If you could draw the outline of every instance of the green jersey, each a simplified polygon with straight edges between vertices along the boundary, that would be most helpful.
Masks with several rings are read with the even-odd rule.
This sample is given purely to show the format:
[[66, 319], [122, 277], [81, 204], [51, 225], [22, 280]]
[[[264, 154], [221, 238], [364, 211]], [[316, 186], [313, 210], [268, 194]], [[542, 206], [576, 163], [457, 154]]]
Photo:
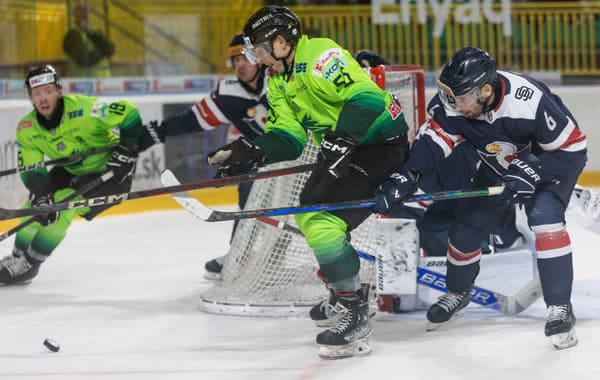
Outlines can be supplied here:
[[[18, 144], [18, 166], [34, 164], [44, 161], [45, 156], [51, 159], [59, 159], [92, 149], [120, 144], [126, 147], [135, 148], [141, 132], [142, 125], [138, 109], [128, 101], [120, 101], [112, 103], [100, 102], [93, 97], [78, 95], [63, 95], [64, 108], [61, 120], [55, 128], [47, 129], [38, 122], [37, 113], [35, 109], [19, 121], [16, 135]], [[62, 165], [64, 169], [75, 176], [79, 176], [104, 172], [111, 153], [106, 152]], [[21, 173], [21, 178], [28, 189], [43, 187], [47, 186], [49, 182], [48, 172], [45, 167]], [[32, 181], [39, 182], [33, 185]]]
[[297, 43], [293, 65], [289, 74], [278, 74], [269, 78], [267, 94], [270, 107], [264, 135], [254, 141], [266, 154], [266, 162], [270, 163], [297, 158], [303, 150], [308, 138], [308, 130], [312, 132], [315, 141], [319, 143], [326, 132], [354, 141], [357, 145], [374, 144], [394, 139], [406, 133], [408, 128], [398, 102], [387, 92], [379, 88], [348, 52], [330, 39], [322, 38], [309, 39], [304, 34]]

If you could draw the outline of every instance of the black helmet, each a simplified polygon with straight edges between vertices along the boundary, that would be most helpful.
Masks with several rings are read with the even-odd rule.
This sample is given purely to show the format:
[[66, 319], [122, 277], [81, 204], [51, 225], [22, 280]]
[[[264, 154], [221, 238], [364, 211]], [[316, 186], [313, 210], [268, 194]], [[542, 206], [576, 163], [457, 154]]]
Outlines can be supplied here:
[[272, 41], [277, 35], [281, 35], [289, 42], [298, 40], [301, 35], [301, 25], [298, 16], [288, 8], [283, 6], [269, 5], [260, 9], [250, 17], [243, 28], [244, 36], [248, 38], [251, 44], [255, 45], [267, 41]]
[[463, 95], [475, 88], [481, 88], [484, 84], [489, 83], [493, 85], [497, 82], [497, 66], [495, 60], [485, 51], [476, 47], [467, 47], [456, 52], [448, 62], [444, 66], [441, 72], [439, 79], [440, 84], [448, 87], [453, 93], [448, 95], [458, 96]]
[[60, 76], [53, 66], [49, 65], [44, 65], [46, 66], [31, 68], [28, 72], [25, 81], [25, 86], [28, 97], [31, 95], [31, 89], [37, 87], [48, 84], [55, 84], [58, 89], [62, 89], [62, 80]]

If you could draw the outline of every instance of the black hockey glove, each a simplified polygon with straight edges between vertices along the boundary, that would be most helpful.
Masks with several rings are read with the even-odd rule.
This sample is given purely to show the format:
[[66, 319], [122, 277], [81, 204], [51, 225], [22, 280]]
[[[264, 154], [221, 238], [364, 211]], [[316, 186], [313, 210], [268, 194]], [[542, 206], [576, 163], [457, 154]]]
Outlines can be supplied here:
[[526, 201], [531, 198], [534, 194], [538, 185], [543, 181], [543, 167], [541, 161], [534, 155], [526, 152], [518, 157], [512, 160], [508, 167], [508, 173], [503, 176], [503, 180], [505, 184], [504, 192], [500, 195], [504, 201], [510, 204]]
[[166, 136], [166, 128], [164, 123], [159, 124], [157, 120], [153, 120], [142, 129], [142, 133], [138, 141], [138, 152], [142, 152], [146, 150], [155, 144], [164, 143]]
[[[38, 194], [30, 193], [29, 197], [31, 206], [33, 208], [47, 206], [49, 206], [53, 204], [52, 194]], [[57, 221], [59, 217], [59, 213], [60, 212], [56, 211], [51, 213], [35, 216], [36, 220], [43, 226], [47, 226]]]
[[329, 175], [335, 179], [338, 179], [348, 174], [351, 169], [351, 162], [352, 154], [355, 148], [356, 144], [351, 140], [326, 134], [321, 143], [320, 155], [321, 154], [328, 171]]
[[264, 164], [265, 158], [265, 154], [260, 147], [254, 144], [245, 137], [240, 137], [235, 141], [220, 148], [208, 154], [207, 160], [210, 165], [220, 165], [216, 173], [215, 178], [222, 178], [244, 174], [256, 169]]
[[399, 172], [393, 173], [387, 178], [383, 182], [374, 193], [375, 201], [374, 212], [381, 214], [385, 214], [391, 210], [396, 205], [400, 203], [417, 189], [417, 182], [419, 178], [419, 174], [402, 168]]
[[356, 61], [360, 64], [360, 66], [365, 68], [372, 67], [376, 67], [380, 65], [384, 65], [389, 64], [385, 59], [376, 53], [372, 51], [368, 50], [361, 50], [356, 53], [354, 57]]
[[117, 145], [112, 151], [112, 155], [110, 159], [106, 164], [108, 169], [113, 171], [114, 175], [112, 181], [118, 184], [121, 184], [128, 180], [132, 179], [138, 157], [138, 153], [121, 145]]

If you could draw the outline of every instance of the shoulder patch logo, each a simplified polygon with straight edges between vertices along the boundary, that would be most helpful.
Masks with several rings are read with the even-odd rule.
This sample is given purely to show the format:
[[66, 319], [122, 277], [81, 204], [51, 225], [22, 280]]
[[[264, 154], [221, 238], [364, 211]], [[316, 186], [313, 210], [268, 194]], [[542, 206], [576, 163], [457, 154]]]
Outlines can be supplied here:
[[21, 130], [27, 128], [32, 127], [33, 124], [31, 120], [27, 120], [19, 124], [17, 130]]
[[517, 88], [515, 92], [515, 98], [521, 100], [527, 101], [533, 97], [534, 91], [533, 89], [526, 86], [522, 86], [518, 88]]

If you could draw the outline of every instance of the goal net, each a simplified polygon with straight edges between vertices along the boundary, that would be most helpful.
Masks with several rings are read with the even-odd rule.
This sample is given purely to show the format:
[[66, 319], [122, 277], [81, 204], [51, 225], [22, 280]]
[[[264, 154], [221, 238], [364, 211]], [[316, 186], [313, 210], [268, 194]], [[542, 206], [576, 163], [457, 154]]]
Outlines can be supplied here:
[[[290, 316], [304, 314], [328, 294], [324, 286], [316, 274], [319, 265], [295, 223], [293, 215], [274, 218], [265, 218], [241, 220], [238, 225], [223, 266], [222, 279], [201, 295], [201, 310], [217, 314], [263, 316]], [[371, 78], [381, 87], [393, 93], [400, 102], [413, 136], [416, 128], [425, 120], [424, 72], [419, 65], [391, 65], [369, 69]], [[251, 209], [282, 207], [297, 205], [301, 190], [310, 173], [300, 173], [255, 182], [245, 207]], [[361, 256], [361, 282], [375, 283], [375, 263], [368, 257], [375, 255], [375, 216], [371, 216], [351, 233], [351, 242]], [[269, 169], [316, 162], [317, 148], [310, 138], [309, 143], [300, 158], [294, 161], [269, 165]]]

